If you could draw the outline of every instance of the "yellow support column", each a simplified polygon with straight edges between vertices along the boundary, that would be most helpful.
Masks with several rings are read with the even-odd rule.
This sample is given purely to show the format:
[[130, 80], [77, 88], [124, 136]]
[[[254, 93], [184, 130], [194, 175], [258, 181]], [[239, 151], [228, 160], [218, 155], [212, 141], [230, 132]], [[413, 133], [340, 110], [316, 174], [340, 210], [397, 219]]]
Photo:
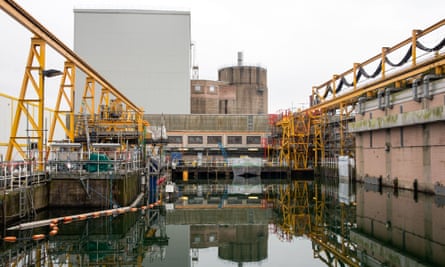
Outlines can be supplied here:
[[323, 160], [325, 157], [325, 153], [324, 138], [323, 138], [326, 120], [325, 119], [326, 114], [322, 111], [320, 110], [316, 110], [311, 113], [311, 122], [313, 133], [313, 138], [312, 142], [314, 147], [313, 146], [313, 151], [314, 159], [313, 166], [316, 167], [318, 166], [320, 160]]
[[[53, 141], [55, 130], [57, 123], [62, 127], [66, 135], [71, 142], [74, 142], [74, 97], [75, 89], [74, 85], [75, 81], [75, 67], [72, 62], [66, 61], [64, 67], [64, 69], [61, 80], [53, 118], [49, 129], [48, 142], [49, 144]], [[62, 110], [62, 101], [66, 106], [66, 110]], [[49, 156], [49, 150], [47, 146], [46, 161]], [[66, 124], [66, 115], [69, 119], [69, 125]]]
[[296, 160], [293, 166], [293, 169], [308, 169], [309, 140], [310, 136], [310, 122], [309, 117], [305, 112], [301, 112], [301, 111], [295, 114], [295, 126], [293, 132], [295, 136], [295, 142], [293, 146], [294, 148], [294, 152], [296, 156]]
[[[20, 92], [14, 118], [11, 127], [10, 140], [6, 154], [6, 160], [9, 161], [13, 159], [13, 150], [15, 149], [23, 159], [28, 159], [32, 157], [29, 150], [30, 140], [36, 140], [38, 152], [37, 165], [38, 170], [44, 170], [44, 164], [43, 152], [44, 146], [44, 110], [45, 106], [44, 99], [44, 79], [43, 72], [45, 68], [45, 43], [41, 38], [33, 37], [31, 40], [31, 45]], [[19, 135], [20, 122], [22, 114], [27, 118], [26, 126], [28, 125], [25, 134]], [[33, 103], [38, 106], [37, 118], [35, 118], [33, 113], [28, 110], [28, 103]], [[27, 142], [26, 146], [28, 151], [26, 152], [22, 149], [23, 143], [19, 143], [19, 140]], [[34, 91], [28, 92], [28, 86], [32, 87]]]

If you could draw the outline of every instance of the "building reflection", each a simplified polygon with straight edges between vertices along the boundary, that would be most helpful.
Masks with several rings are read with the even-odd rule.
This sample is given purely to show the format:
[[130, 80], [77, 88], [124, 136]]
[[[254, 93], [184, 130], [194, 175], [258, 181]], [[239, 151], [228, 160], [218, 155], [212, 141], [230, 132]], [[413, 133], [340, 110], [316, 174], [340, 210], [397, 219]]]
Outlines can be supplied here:
[[259, 208], [244, 208], [208, 209], [196, 209], [189, 208], [185, 209], [178, 209], [167, 213], [167, 224], [184, 225], [189, 225], [190, 233], [189, 240], [189, 244], [191, 252], [192, 262], [199, 262], [199, 250], [214, 247], [218, 249], [218, 255], [219, 259], [234, 262], [241, 266], [244, 263], [260, 262], [268, 258], [268, 225], [272, 218], [273, 214], [271, 209]]
[[60, 225], [58, 234], [54, 236], [47, 235], [46, 239], [36, 240], [36, 233], [42, 233], [49, 232], [48, 226], [17, 232], [17, 242], [13, 243], [4, 242], [0, 262], [0, 266], [128, 266], [142, 266], [142, 261], [150, 261], [163, 260], [165, 256], [165, 251], [168, 244], [168, 239], [165, 229], [165, 219], [160, 214], [158, 209], [154, 211], [148, 211], [142, 215], [137, 213], [129, 213], [124, 216], [108, 216]]
[[[384, 188], [361, 184], [345, 186], [335, 182], [299, 182], [267, 187], [260, 204], [248, 202], [244, 195], [239, 201], [227, 201], [227, 207], [221, 208], [211, 203], [211, 196], [207, 201], [207, 206], [214, 206], [218, 208], [205, 208], [202, 202], [193, 202], [191, 195], [188, 204], [167, 210], [160, 209], [142, 210], [59, 225], [58, 235], [49, 235], [49, 226], [9, 233], [17, 237], [16, 243], [1, 242], [0, 266], [144, 266], [151, 265], [174, 266], [190, 266], [200, 261], [200, 249], [217, 248], [218, 252], [215, 261], [228, 261], [242, 265], [246, 263], [260, 265], [268, 259], [270, 251], [269, 234], [278, 235], [278, 240], [289, 241], [296, 237], [305, 239], [312, 244], [313, 257], [329, 266], [441, 266], [445, 261], [445, 232], [444, 199], [437, 196], [418, 194], [408, 191], [389, 191]], [[40, 233], [45, 233], [45, 238], [37, 240], [33, 237]]]
[[238, 263], [259, 262], [267, 258], [268, 244], [268, 225], [190, 225], [190, 244], [194, 257], [192, 260], [198, 261], [198, 254], [196, 250], [204, 248], [214, 247], [218, 247], [218, 258]]
[[362, 251], [361, 259], [364, 263], [370, 265], [376, 262], [382, 262], [390, 266], [426, 266], [431, 265], [440, 266], [445, 263], [445, 215], [445, 211], [441, 197], [421, 194], [415, 195], [410, 191], [395, 191], [375, 188], [366, 185], [358, 187], [357, 198], [357, 229], [351, 234], [351, 238]]

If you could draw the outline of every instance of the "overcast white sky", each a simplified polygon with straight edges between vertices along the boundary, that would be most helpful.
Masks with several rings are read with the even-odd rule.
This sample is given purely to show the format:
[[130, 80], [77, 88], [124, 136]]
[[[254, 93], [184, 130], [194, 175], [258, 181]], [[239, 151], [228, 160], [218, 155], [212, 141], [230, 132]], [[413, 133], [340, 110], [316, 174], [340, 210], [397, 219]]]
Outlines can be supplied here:
[[[367, 0], [314, 0], [310, 1], [284, 0], [267, 1], [263, 0], [154, 0], [147, 1], [114, 0], [16, 0], [20, 5], [69, 46], [73, 47], [73, 7], [93, 3], [111, 5], [130, 4], [135, 7], [158, 9], [172, 9], [189, 10], [191, 14], [191, 39], [196, 45], [196, 61], [200, 69], [200, 78], [217, 80], [217, 69], [225, 66], [235, 64], [238, 51], [244, 51], [244, 62], [263, 66], [268, 69], [269, 112], [273, 113], [279, 110], [300, 107], [303, 103], [307, 103], [312, 86], [321, 84], [332, 78], [332, 74], [341, 73], [352, 67], [354, 62], [362, 62], [379, 53], [384, 46], [392, 46], [411, 36], [412, 29], [424, 29], [445, 18], [445, 1], [435, 0]], [[0, 53], [1, 92], [18, 95], [20, 85], [26, 58], [28, 54], [30, 33], [9, 18], [5, 13], [0, 12], [0, 23], [2, 30], [2, 39]], [[61, 68], [63, 63], [47, 60], [47, 68]], [[431, 46], [436, 45], [445, 35], [443, 30], [441, 35], [425, 44]]]

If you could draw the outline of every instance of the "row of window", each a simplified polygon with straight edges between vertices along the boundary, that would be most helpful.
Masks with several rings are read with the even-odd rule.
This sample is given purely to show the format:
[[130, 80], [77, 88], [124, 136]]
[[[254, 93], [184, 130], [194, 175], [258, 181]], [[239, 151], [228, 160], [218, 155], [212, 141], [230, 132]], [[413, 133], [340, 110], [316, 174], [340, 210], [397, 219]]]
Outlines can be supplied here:
[[[187, 136], [187, 143], [190, 144], [203, 144], [204, 142], [204, 136]], [[242, 136], [227, 136], [227, 144], [242, 144], [243, 139]], [[223, 143], [223, 137], [221, 136], [207, 136], [207, 144], [216, 144]], [[246, 144], [261, 144], [261, 136], [246, 136]], [[169, 135], [168, 138], [168, 142], [172, 144], [183, 144], [183, 136], [173, 136]]]
[[[194, 88], [195, 92], [201, 92], [203, 90], [203, 86], [199, 85], [194, 85]], [[214, 85], [210, 85], [209, 87], [209, 91], [210, 93], [214, 93], [216, 91], [216, 87]]]

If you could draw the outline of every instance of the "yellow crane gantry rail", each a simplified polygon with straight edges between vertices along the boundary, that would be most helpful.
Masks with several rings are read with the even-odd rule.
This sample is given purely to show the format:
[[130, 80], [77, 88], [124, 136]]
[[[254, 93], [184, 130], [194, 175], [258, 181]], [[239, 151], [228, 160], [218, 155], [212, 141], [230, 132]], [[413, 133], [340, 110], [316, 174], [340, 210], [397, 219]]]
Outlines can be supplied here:
[[113, 95], [125, 102], [125, 104], [138, 113], [143, 115], [143, 110], [135, 104], [119, 91], [96, 71], [91, 67], [73, 51], [41, 24], [21, 7], [13, 1], [9, 0], [0, 0], [0, 8], [2, 9], [14, 19], [43, 40], [69, 61], [73, 63], [86, 74], [91, 77], [100, 84], [103, 88], [107, 88]]
[[[339, 106], [341, 103], [350, 102], [354, 102], [359, 96], [388, 85], [427, 71], [433, 68], [443, 66], [445, 58], [444, 54], [439, 54], [437, 50], [433, 58], [422, 62], [418, 62], [418, 56], [416, 50], [419, 46], [418, 42], [419, 38], [427, 35], [437, 30], [445, 25], [445, 19], [444, 19], [422, 31], [416, 30], [412, 30], [412, 36], [390, 48], [384, 46], [381, 53], [361, 63], [354, 63], [352, 68], [338, 75], [333, 75], [333, 78], [318, 86], [312, 87], [312, 93], [313, 99], [319, 99], [319, 102], [308, 108], [308, 110], [321, 110]], [[388, 62], [387, 56], [391, 53], [396, 51], [406, 46], [410, 46], [409, 50], [411, 61], [411, 67], [388, 75], [386, 69]], [[380, 60], [379, 64], [381, 76], [379, 80], [375, 80], [368, 84], [358, 88], [358, 76], [360, 69]], [[353, 75], [352, 90], [341, 95], [337, 95], [336, 86], [348, 75]], [[332, 98], [328, 99], [326, 97], [330, 91], [332, 94]], [[325, 89], [322, 96], [320, 90]], [[442, 40], [442, 46], [444, 41]]]
[[[338, 130], [340, 135], [339, 146], [339, 155], [346, 155], [345, 145], [347, 136], [347, 123], [360, 97], [364, 96], [371, 97], [375, 95], [377, 91], [388, 86], [398, 88], [402, 88], [410, 78], [430, 72], [441, 76], [445, 71], [445, 53], [440, 51], [445, 45], [445, 37], [433, 48], [428, 48], [420, 43], [419, 39], [432, 33], [445, 26], [445, 19], [423, 30], [413, 30], [411, 37], [391, 47], [383, 47], [381, 53], [361, 63], [354, 63], [352, 68], [338, 75], [333, 75], [333, 78], [318, 86], [312, 87], [312, 102], [310, 107], [293, 113], [289, 116], [282, 116], [281, 120], [274, 125], [282, 130], [281, 144], [291, 144], [295, 139], [296, 133], [301, 134], [296, 128], [289, 128], [289, 121], [301, 120], [301, 116], [306, 116], [311, 126], [307, 128], [306, 137], [310, 137], [304, 153], [310, 154], [297, 162], [294, 156], [299, 151], [291, 151], [298, 146], [280, 146], [280, 162], [298, 169], [302, 168], [297, 166], [308, 166], [309, 157], [314, 160], [313, 166], [318, 166], [318, 153], [324, 158], [324, 145], [323, 135], [320, 131], [326, 128], [319, 123], [327, 123], [329, 114], [338, 114], [340, 118]], [[387, 55], [407, 47], [408, 50], [402, 60], [398, 63], [391, 62]], [[377, 69], [371, 74], [366, 73], [364, 67], [377, 63]], [[430, 57], [421, 59], [417, 52], [417, 48], [428, 53]], [[369, 79], [360, 86], [359, 81], [362, 76]], [[352, 76], [352, 82], [348, 83], [346, 76]], [[349, 90], [340, 92], [343, 86], [347, 86]], [[388, 65], [395, 68], [390, 71], [386, 69]], [[315, 144], [312, 153], [309, 144]], [[403, 66], [410, 61], [410, 67]]]
[[[22, 113], [26, 116], [35, 136], [30, 138], [37, 139], [38, 159], [37, 157], [38, 169], [43, 170], [44, 162], [48, 157], [48, 153], [44, 154], [44, 141], [43, 132], [45, 131], [43, 119], [44, 105], [44, 78], [47, 74], [44, 68], [45, 64], [45, 45], [49, 44], [52, 48], [66, 59], [63, 75], [59, 91], [59, 95], [57, 100], [55, 114], [49, 132], [49, 139], [52, 140], [56, 121], [60, 122], [71, 142], [74, 140], [74, 88], [75, 66], [87, 75], [87, 84], [96, 82], [101, 85], [103, 90], [108, 97], [104, 98], [108, 101], [110, 94], [114, 96], [118, 102], [125, 105], [127, 114], [134, 114], [137, 130], [144, 139], [143, 128], [149, 124], [143, 120], [143, 110], [131, 101], [111, 84], [47, 29], [21, 7], [13, 1], [9, 0], [0, 0], [0, 8], [35, 35], [32, 39], [30, 51], [20, 94], [18, 106], [11, 130], [11, 134], [5, 159], [9, 161], [12, 160], [12, 150], [15, 148], [20, 154], [25, 159], [29, 157], [23, 150], [17, 140], [24, 139], [30, 139], [29, 132], [28, 137], [18, 136], [17, 134]], [[94, 102], [94, 95], [88, 95], [89, 91], [85, 89], [83, 100], [93, 99], [90, 106], [88, 106], [91, 117], [94, 118], [95, 111]], [[26, 107], [28, 103], [35, 103], [39, 106], [37, 119], [34, 119]], [[34, 87], [37, 97], [33, 99], [26, 97], [26, 91], [29, 83]], [[59, 111], [61, 98], [65, 98], [69, 107], [68, 111]], [[64, 113], [70, 115], [70, 125], [68, 128], [64, 123], [60, 115]], [[31, 74], [38, 71], [38, 78]], [[64, 90], [72, 90], [68, 93]], [[35, 61], [37, 65], [33, 65]]]

